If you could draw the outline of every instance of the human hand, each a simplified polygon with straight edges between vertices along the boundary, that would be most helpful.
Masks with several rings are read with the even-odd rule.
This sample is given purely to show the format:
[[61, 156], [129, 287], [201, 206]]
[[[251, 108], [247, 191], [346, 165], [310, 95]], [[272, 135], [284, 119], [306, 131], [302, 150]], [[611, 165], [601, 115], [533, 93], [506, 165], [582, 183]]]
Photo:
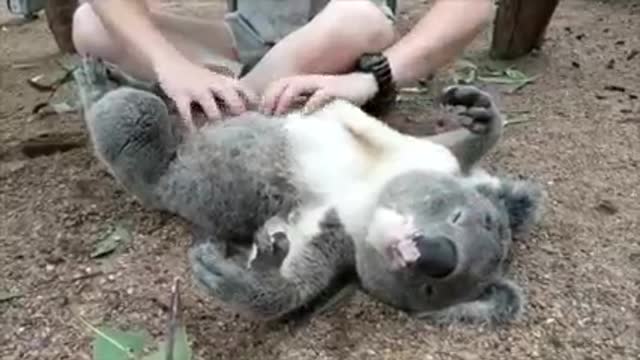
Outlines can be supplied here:
[[178, 111], [188, 127], [193, 130], [195, 127], [191, 110], [191, 104], [196, 103], [201, 106], [208, 119], [215, 120], [221, 118], [221, 111], [217, 103], [216, 98], [234, 115], [238, 115], [246, 111], [251, 103], [257, 104], [258, 100], [256, 95], [249, 89], [245, 87], [236, 79], [210, 71], [204, 67], [196, 65], [183, 58], [177, 56], [168, 58], [156, 66], [156, 71], [160, 86], [175, 103]]
[[336, 98], [342, 98], [359, 106], [363, 105], [374, 96], [379, 89], [373, 75], [364, 73], [352, 73], [343, 75], [300, 75], [285, 78], [274, 82], [265, 90], [261, 105], [261, 111], [267, 114], [280, 115], [289, 110], [300, 98], [309, 97], [305, 102], [305, 111], [310, 112]]

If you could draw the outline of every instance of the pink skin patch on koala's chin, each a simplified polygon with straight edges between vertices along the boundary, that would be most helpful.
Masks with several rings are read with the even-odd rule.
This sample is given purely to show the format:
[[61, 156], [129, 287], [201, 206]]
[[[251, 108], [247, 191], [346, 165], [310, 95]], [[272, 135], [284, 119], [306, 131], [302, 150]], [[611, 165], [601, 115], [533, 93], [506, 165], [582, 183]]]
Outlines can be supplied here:
[[413, 217], [402, 214], [392, 209], [383, 207], [376, 210], [369, 233], [367, 240], [373, 246], [386, 258], [392, 270], [398, 270], [406, 267], [410, 264], [416, 262], [420, 256], [420, 253], [413, 238], [417, 231], [413, 222]]
[[408, 264], [416, 262], [420, 256], [420, 253], [413, 239], [413, 235], [415, 234], [415, 228], [413, 225], [412, 218], [408, 217], [406, 221], [388, 230], [387, 235], [387, 243], [386, 250], [391, 262], [392, 267], [397, 270], [398, 269], [405, 268]]

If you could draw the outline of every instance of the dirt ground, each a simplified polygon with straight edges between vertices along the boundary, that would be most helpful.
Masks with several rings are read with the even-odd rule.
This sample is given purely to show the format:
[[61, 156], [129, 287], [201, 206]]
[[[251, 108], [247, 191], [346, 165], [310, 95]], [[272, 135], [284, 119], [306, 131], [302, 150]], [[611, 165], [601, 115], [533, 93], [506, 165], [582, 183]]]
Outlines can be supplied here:
[[[153, 336], [164, 336], [171, 282], [176, 275], [184, 278], [183, 299], [186, 325], [197, 354], [204, 359], [538, 359], [640, 359], [640, 99], [640, 3], [631, 1], [563, 0], [550, 26], [543, 51], [515, 64], [524, 72], [541, 76], [535, 82], [514, 94], [500, 94], [501, 105], [508, 114], [531, 121], [508, 128], [506, 138], [487, 161], [491, 168], [536, 179], [547, 186], [548, 201], [546, 214], [530, 240], [517, 246], [514, 275], [525, 287], [530, 301], [524, 320], [501, 330], [466, 327], [435, 329], [360, 295], [344, 308], [320, 317], [298, 331], [245, 322], [191, 286], [186, 259], [188, 236], [183, 223], [172, 217], [145, 210], [119, 188], [98, 163], [89, 150], [81, 119], [76, 113], [31, 117], [32, 107], [49, 96], [26, 85], [28, 79], [40, 74], [55, 76], [57, 50], [43, 19], [21, 26], [5, 26], [0, 29], [0, 235], [0, 292], [19, 295], [0, 301], [0, 359], [90, 359], [91, 335], [73, 314], [78, 314], [92, 323], [148, 329]], [[100, 235], [116, 223], [130, 228], [134, 239], [109, 256], [98, 260], [90, 256]], [[430, 126], [421, 99], [404, 101], [395, 118], [413, 127]], [[401, 23], [404, 29], [427, 7], [426, 1], [401, 1]], [[222, 1], [206, 6], [192, 0], [198, 12], [220, 12]], [[58, 153], [36, 145], [52, 138], [59, 140]], [[473, 45], [479, 55], [487, 45], [488, 34]], [[11, 17], [2, 6], [0, 23]]]

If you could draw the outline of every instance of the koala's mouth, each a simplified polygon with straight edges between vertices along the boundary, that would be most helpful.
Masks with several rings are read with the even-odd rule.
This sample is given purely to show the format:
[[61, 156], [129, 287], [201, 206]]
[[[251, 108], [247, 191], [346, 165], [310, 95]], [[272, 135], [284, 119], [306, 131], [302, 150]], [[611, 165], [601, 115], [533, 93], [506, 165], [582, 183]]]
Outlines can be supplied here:
[[459, 253], [455, 243], [449, 237], [442, 235], [430, 235], [422, 233], [415, 225], [412, 217], [387, 208], [381, 208], [376, 211], [368, 239], [369, 243], [383, 255], [392, 271], [399, 272], [410, 270], [433, 279], [443, 279], [454, 273], [459, 263]]
[[410, 270], [419, 272], [420, 274], [436, 280], [444, 280], [456, 272], [460, 262], [460, 258], [458, 249], [456, 245], [452, 240], [445, 236], [426, 236], [420, 233], [412, 232], [389, 242], [385, 249], [385, 254], [390, 260], [392, 269], [396, 271]]

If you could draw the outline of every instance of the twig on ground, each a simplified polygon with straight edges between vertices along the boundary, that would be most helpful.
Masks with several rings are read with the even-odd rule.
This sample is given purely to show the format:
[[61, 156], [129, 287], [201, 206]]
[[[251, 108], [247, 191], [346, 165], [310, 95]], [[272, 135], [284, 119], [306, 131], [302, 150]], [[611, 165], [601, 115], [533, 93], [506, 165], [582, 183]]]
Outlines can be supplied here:
[[397, 91], [401, 93], [416, 94], [424, 94], [429, 92], [429, 89], [425, 88], [415, 87], [404, 87], [406, 88], [401, 88]]
[[169, 317], [168, 327], [166, 360], [173, 360], [173, 356], [175, 343], [176, 329], [181, 322], [180, 303], [180, 291], [179, 286], [180, 282], [179, 278], [176, 277], [173, 284], [171, 293], [172, 293]]
[[54, 278], [43, 281], [38, 284], [31, 290], [26, 291], [14, 294], [8, 294], [4, 296], [0, 296], [0, 302], [12, 300], [25, 297], [28, 295], [33, 295], [41, 292], [46, 289], [47, 290], [51, 290], [50, 283], [65, 284], [70, 284], [75, 283], [80, 281], [105, 275], [110, 275], [116, 272], [111, 272], [97, 271], [89, 273], [77, 275], [73, 277], [56, 281], [58, 279]]
[[35, 68], [39, 65], [38, 64], [32, 63], [16, 63], [11, 65], [11, 68], [17, 70], [23, 70], [28, 69]]
[[[37, 82], [42, 78], [42, 75], [36, 76], [27, 80], [27, 84], [31, 87], [40, 92], [50, 92], [46, 100], [35, 105], [32, 110], [32, 115], [38, 115], [41, 111], [43, 109], [51, 105], [51, 100], [62, 86], [63, 85], [73, 80], [73, 73], [78, 66], [73, 66], [69, 67], [57, 61], [58, 66], [64, 69], [64, 74], [51, 82], [47, 84]], [[54, 110], [56, 113], [69, 112], [76, 110], [75, 108], [67, 106], [55, 105], [54, 103]]]
[[518, 124], [527, 123], [533, 121], [533, 119], [518, 119], [514, 120], [510, 120], [505, 122], [505, 127]]
[[96, 272], [79, 275], [71, 278], [70, 279], [62, 280], [64, 282], [74, 283], [75, 282], [92, 278], [104, 275], [106, 275], [105, 272], [101, 271], [96, 271]]
[[72, 80], [73, 71], [75, 71], [75, 67], [69, 68], [59, 64], [59, 65], [65, 69], [65, 71], [63, 75], [55, 79], [51, 82], [47, 84], [43, 84], [38, 82], [42, 76], [41, 75], [28, 79], [27, 82], [31, 87], [40, 92], [56, 92], [59, 88], [59, 87]]
[[0, 303], [2, 302], [9, 301], [14, 299], [23, 297], [25, 295], [22, 293], [14, 293], [6, 292], [2, 291], [1, 293], [0, 291]]

